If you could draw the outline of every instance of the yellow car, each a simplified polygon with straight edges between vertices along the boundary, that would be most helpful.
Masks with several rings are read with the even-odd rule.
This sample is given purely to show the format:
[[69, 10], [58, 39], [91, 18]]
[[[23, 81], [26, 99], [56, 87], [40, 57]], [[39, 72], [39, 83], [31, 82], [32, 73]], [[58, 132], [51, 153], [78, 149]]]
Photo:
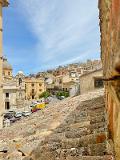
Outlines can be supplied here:
[[45, 103], [43, 102], [44, 103], [40, 103], [36, 105], [37, 110], [38, 109], [42, 109], [45, 108]]
[[38, 110], [44, 109], [45, 107], [45, 102], [44, 101], [39, 103], [38, 103], [33, 106], [31, 110], [31, 112], [36, 112]]

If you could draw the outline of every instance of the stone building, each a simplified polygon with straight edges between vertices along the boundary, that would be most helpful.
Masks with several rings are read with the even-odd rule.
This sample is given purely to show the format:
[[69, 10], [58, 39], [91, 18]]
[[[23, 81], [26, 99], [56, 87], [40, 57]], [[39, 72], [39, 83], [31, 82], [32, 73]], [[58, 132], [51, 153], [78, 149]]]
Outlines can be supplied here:
[[46, 90], [50, 92], [51, 94], [54, 90], [54, 86], [55, 82], [54, 83], [54, 78], [53, 74], [47, 74], [47, 76], [45, 78], [45, 82]]
[[23, 73], [24, 72], [19, 71], [15, 77], [12, 77], [12, 79], [7, 79], [9, 78], [9, 74], [8, 77], [6, 75], [5, 78], [3, 81], [3, 97], [4, 109], [7, 110], [16, 108], [20, 108], [23, 107], [25, 99], [25, 80], [24, 82], [25, 77]]
[[116, 156], [116, 160], [120, 160], [120, 0], [99, 0], [100, 20], [101, 41], [101, 56], [103, 64], [103, 69], [105, 81], [106, 93], [106, 106], [108, 115], [108, 119], [109, 133], [110, 137], [113, 141], [115, 149]]
[[9, 63], [7, 59], [8, 58], [3, 58], [3, 105], [4, 110], [20, 108], [23, 108], [25, 104], [26, 101], [24, 100], [37, 99], [38, 99], [40, 94], [46, 90], [45, 83], [44, 84], [44, 79], [40, 78], [36, 78], [36, 76], [32, 77], [34, 76], [25, 77], [24, 73], [21, 71], [18, 72], [16, 76], [13, 76], [12, 71], [13, 70], [11, 65]]
[[12, 67], [8, 62], [7, 58], [4, 57], [3, 60], [3, 78], [5, 79], [9, 79], [7, 80], [12, 79], [13, 75], [12, 74], [12, 69], [13, 71]]
[[3, 82], [3, 72], [2, 68], [3, 64], [3, 60], [2, 55], [3, 57], [2, 52], [3, 54], [2, 38], [3, 31], [2, 22], [2, 9], [3, 7], [7, 7], [9, 3], [8, 4], [8, 0], [0, 0], [0, 18], [1, 16], [0, 21], [0, 128], [2, 128], [2, 116], [1, 116], [4, 111], [3, 104], [3, 97], [2, 99], [3, 95], [3, 87], [2, 82], [3, 84], [2, 80]]
[[25, 99], [25, 77], [22, 71], [19, 71], [15, 77], [13, 77], [13, 73], [12, 72], [13, 70], [11, 65], [8, 61], [7, 58], [3, 58], [3, 106], [4, 110], [6, 110], [10, 109], [23, 107]]
[[45, 90], [46, 92], [46, 88], [45, 83], [43, 78], [30, 77], [26, 77], [25, 80], [25, 99], [30, 100], [35, 99], [39, 99], [39, 95], [43, 93]]
[[23, 107], [25, 99], [25, 76], [23, 72], [21, 71], [20, 70], [14, 78], [16, 82], [16, 104], [18, 108]]
[[80, 94], [83, 94], [96, 89], [103, 87], [103, 79], [102, 81], [103, 76], [103, 72], [102, 68], [98, 70], [97, 70], [84, 74], [81, 76], [80, 77]]
[[68, 92], [70, 97], [79, 95], [79, 84], [73, 81], [68, 81], [70, 82], [66, 82], [62, 84], [62, 89], [63, 91], [67, 91]]

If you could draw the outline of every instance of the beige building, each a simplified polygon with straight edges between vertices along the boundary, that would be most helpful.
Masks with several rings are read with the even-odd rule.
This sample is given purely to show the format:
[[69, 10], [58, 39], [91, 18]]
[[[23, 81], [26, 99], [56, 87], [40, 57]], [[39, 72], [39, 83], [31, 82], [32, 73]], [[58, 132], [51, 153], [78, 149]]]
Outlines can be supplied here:
[[25, 77], [24, 73], [21, 71], [20, 70], [14, 78], [12, 75], [12, 67], [9, 63], [5, 57], [3, 60], [3, 105], [4, 110], [14, 109], [19, 108], [23, 108], [24, 106], [26, 101], [24, 100], [37, 99], [38, 99], [40, 94], [42, 93], [46, 90], [44, 80], [45, 79], [33, 77]]
[[45, 90], [46, 92], [46, 89], [44, 79], [40, 78], [30, 77], [26, 77], [25, 80], [25, 99], [30, 100], [35, 99], [39, 99], [39, 95], [43, 93]]
[[13, 71], [12, 67], [8, 62], [7, 58], [3, 58], [3, 78], [5, 79], [9, 79], [7, 80], [12, 79], [12, 75], [13, 77], [12, 73], [12, 69]]
[[70, 97], [79, 95], [79, 84], [73, 81], [71, 81], [63, 83], [62, 88], [63, 91], [67, 91], [68, 92]]
[[2, 85], [3, 81], [3, 72], [2, 68], [3, 64], [3, 60], [2, 55], [3, 57], [2, 52], [3, 54], [2, 38], [3, 29], [2, 25], [3, 27], [2, 22], [2, 7], [7, 7], [9, 3], [8, 4], [8, 0], [0, 0], [0, 128], [2, 128], [3, 120], [2, 121], [2, 116], [1, 116], [4, 111], [3, 102], [3, 83]]
[[[12, 109], [19, 108], [23, 107], [25, 99], [25, 80], [24, 82], [25, 77], [23, 73], [24, 72], [19, 71], [17, 75], [14, 77], [11, 78], [13, 79], [8, 79], [6, 75], [5, 78], [3, 81], [3, 95], [4, 109], [7, 110]], [[9, 75], [8, 76], [9, 78]]]
[[56, 77], [55, 75], [54, 80], [53, 84], [54, 82], [54, 88], [60, 90], [62, 89], [63, 76], [61, 75], [57, 76]]
[[80, 77], [80, 94], [83, 94], [89, 91], [91, 91], [95, 89], [97, 89], [103, 87], [103, 80], [102, 82], [103, 75], [103, 71], [104, 70], [100, 69], [98, 70], [97, 70], [84, 74], [81, 76]]
[[13, 70], [11, 65], [8, 61], [7, 58], [3, 58], [3, 105], [4, 110], [8, 110], [10, 109], [23, 107], [25, 98], [25, 80], [24, 82], [25, 77], [22, 71], [19, 71], [15, 77], [13, 77], [12, 70]]

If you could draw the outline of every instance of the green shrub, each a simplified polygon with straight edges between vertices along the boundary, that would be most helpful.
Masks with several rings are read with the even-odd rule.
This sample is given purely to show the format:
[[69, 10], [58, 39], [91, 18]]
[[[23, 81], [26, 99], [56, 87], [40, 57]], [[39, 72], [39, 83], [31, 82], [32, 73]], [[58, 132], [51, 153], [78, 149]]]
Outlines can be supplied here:
[[39, 98], [48, 98], [51, 94], [47, 91], [43, 92], [43, 93], [39, 95]]
[[60, 92], [57, 92], [56, 96], [59, 97], [60, 96], [69, 97], [69, 92], [62, 91], [58, 91]]

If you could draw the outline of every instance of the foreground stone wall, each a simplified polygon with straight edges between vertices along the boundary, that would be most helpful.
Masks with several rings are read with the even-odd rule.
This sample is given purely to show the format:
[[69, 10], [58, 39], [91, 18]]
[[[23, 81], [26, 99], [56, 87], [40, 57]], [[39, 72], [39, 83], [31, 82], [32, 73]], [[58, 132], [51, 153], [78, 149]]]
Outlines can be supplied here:
[[120, 0], [99, 0], [100, 17], [100, 21], [101, 41], [101, 56], [103, 64], [104, 76], [106, 80], [105, 85], [106, 83], [106, 105], [108, 113], [108, 117], [109, 121], [108, 122], [110, 135], [114, 142], [116, 155], [116, 160], [120, 160], [120, 123], [120, 77], [119, 79], [120, 73]]

